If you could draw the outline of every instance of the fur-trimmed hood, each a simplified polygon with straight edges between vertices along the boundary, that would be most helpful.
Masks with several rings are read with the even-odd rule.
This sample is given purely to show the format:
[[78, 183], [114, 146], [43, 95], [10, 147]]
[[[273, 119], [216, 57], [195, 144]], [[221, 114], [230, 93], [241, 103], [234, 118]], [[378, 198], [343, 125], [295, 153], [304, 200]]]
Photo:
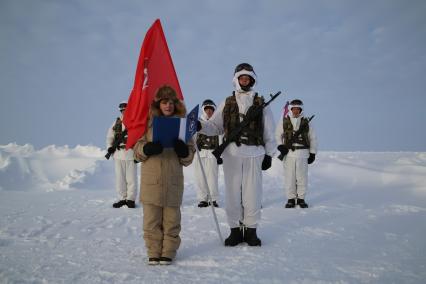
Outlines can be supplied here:
[[185, 117], [186, 113], [186, 108], [183, 102], [177, 98], [177, 96], [176, 91], [171, 87], [166, 85], [159, 88], [151, 104], [149, 112], [149, 118], [151, 121], [154, 116], [162, 116], [162, 114], [160, 108], [160, 101], [163, 100], [171, 100], [174, 102], [175, 108], [174, 117]]

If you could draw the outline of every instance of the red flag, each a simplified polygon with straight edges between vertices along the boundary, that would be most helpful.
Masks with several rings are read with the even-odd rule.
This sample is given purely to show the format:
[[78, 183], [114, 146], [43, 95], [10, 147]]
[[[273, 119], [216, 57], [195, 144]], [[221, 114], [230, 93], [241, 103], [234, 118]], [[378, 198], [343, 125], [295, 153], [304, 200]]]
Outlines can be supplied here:
[[128, 136], [126, 145], [126, 149], [132, 148], [139, 138], [144, 134], [147, 124], [149, 108], [152, 101], [158, 88], [164, 85], [168, 85], [175, 89], [179, 99], [183, 99], [182, 93], [163, 31], [161, 24], [158, 18], [149, 29], [146, 34], [142, 45], [138, 61], [133, 89], [132, 89], [124, 115], [123, 122], [128, 131]]

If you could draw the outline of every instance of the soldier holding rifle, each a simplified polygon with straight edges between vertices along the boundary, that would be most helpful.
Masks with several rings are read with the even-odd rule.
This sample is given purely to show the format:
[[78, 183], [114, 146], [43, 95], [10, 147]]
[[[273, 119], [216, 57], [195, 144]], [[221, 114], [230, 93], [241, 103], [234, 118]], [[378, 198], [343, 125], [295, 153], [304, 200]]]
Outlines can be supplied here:
[[291, 101], [289, 107], [290, 111], [288, 115], [284, 114], [279, 121], [276, 130], [276, 139], [280, 153], [278, 158], [283, 161], [284, 173], [284, 186], [288, 200], [284, 208], [293, 208], [297, 205], [301, 208], [307, 208], [308, 204], [304, 201], [308, 184], [308, 164], [312, 164], [315, 160], [317, 149], [317, 140], [315, 132], [310, 122], [314, 116], [308, 117], [303, 116], [303, 103], [299, 98]]
[[113, 204], [113, 208], [119, 208], [125, 205], [129, 208], [135, 208], [135, 202], [137, 191], [137, 176], [136, 172], [137, 168], [137, 164], [134, 162], [133, 151], [132, 149], [126, 150], [125, 147], [127, 136], [127, 131], [122, 121], [124, 112], [128, 103], [122, 101], [119, 105], [119, 109], [121, 113], [121, 116], [117, 118], [113, 124], [108, 130], [106, 142], [108, 153], [104, 156], [108, 159], [113, 156], [115, 166], [116, 186], [116, 190], [118, 194], [119, 200]]
[[258, 95], [253, 89], [256, 82], [256, 75], [251, 64], [241, 63], [235, 69], [233, 83], [235, 88], [233, 94], [225, 99], [208, 121], [201, 121], [199, 125], [199, 132], [206, 135], [223, 135], [225, 148], [215, 154], [218, 159], [222, 153], [225, 184], [225, 198], [227, 219], [231, 232], [229, 236], [225, 241], [225, 246], [235, 246], [245, 241], [249, 246], [261, 246], [261, 241], [257, 235], [257, 228], [261, 214], [262, 188], [262, 170], [270, 169], [272, 159], [276, 146], [274, 137], [275, 125], [272, 112], [269, 107], [265, 107], [264, 97]]

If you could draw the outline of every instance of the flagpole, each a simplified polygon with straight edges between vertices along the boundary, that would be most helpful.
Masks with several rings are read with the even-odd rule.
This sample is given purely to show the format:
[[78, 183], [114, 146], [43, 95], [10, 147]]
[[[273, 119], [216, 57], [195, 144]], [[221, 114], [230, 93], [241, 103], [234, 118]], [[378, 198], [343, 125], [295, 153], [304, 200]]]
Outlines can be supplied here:
[[224, 244], [223, 238], [221, 234], [220, 228], [218, 222], [217, 216], [213, 205], [209, 187], [207, 182], [207, 178], [205, 172], [199, 153], [199, 151], [197, 145], [195, 145], [195, 147], [197, 155], [201, 169], [202, 174], [204, 183], [207, 189], [207, 196], [212, 212], [216, 228], [217, 234], [218, 232], [219, 239], [222, 245]]

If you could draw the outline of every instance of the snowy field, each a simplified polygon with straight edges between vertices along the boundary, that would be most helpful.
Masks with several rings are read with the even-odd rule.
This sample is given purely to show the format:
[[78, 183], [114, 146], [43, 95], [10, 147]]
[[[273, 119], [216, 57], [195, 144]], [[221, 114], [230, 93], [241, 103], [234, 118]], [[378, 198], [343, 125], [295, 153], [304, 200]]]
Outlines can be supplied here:
[[[135, 209], [114, 209], [111, 205], [115, 200], [113, 162], [104, 160], [102, 149], [92, 146], [78, 146], [74, 148], [51, 146], [38, 150], [29, 145], [8, 144], [0, 147], [0, 283], [426, 283], [426, 153], [403, 152], [387, 153], [345, 152], [321, 152], [310, 169], [309, 189], [306, 200], [311, 206], [307, 209], [284, 209], [285, 199], [282, 186], [282, 167], [275, 158], [273, 166], [264, 176], [264, 190], [262, 220], [258, 234], [262, 241], [262, 247], [249, 247], [244, 244], [233, 248], [225, 247], [219, 242], [210, 208], [197, 208], [192, 167], [185, 168], [185, 192], [182, 210], [182, 243], [175, 262], [170, 266], [146, 266], [146, 252], [141, 234], [142, 219], [140, 205]], [[224, 210], [220, 207], [217, 212], [223, 238], [229, 233]], [[220, 178], [221, 205], [223, 205], [223, 177], [222, 172]]]

